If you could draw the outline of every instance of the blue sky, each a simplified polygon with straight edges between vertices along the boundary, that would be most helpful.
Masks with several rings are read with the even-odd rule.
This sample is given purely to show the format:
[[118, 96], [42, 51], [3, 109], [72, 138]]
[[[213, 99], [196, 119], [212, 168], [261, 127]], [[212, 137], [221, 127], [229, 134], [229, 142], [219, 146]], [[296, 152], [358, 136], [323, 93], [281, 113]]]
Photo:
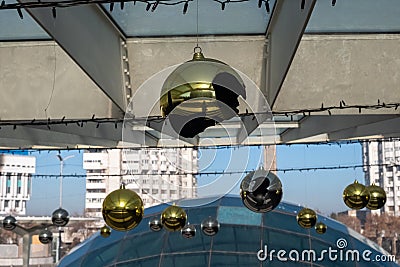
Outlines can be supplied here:
[[[51, 215], [53, 211], [59, 207], [59, 178], [34, 178], [32, 184], [32, 193], [31, 198], [27, 203], [27, 212], [31, 215]], [[76, 214], [83, 214], [85, 195], [85, 178], [75, 178], [65, 177], [63, 180], [63, 194], [62, 207], [68, 211], [71, 215]], [[60, 174], [60, 162], [57, 157], [58, 151], [52, 151], [50, 152], [44, 151], [32, 153], [32, 156], [36, 156], [36, 174]], [[74, 155], [74, 157], [67, 159], [64, 163], [63, 174], [85, 174], [82, 165], [83, 152], [75, 151], [61, 151], [61, 155], [64, 159], [70, 155]]]
[[[279, 172], [278, 175], [283, 183], [284, 191], [283, 200], [289, 202], [306, 206], [320, 211], [324, 214], [328, 215], [332, 212], [348, 210], [347, 206], [342, 202], [342, 194], [345, 187], [356, 179], [360, 182], [365, 183], [364, 174], [360, 167], [355, 169], [348, 169], [286, 172], [287, 173]], [[277, 146], [277, 153], [278, 169], [288, 168], [317, 167], [331, 166], [358, 165], [362, 165], [362, 153], [361, 144], [350, 144], [348, 145], [309, 145], [308, 147], [303, 145], [281, 146]]]
[[[361, 168], [356, 169], [284, 172], [277, 173], [283, 184], [283, 201], [304, 205], [320, 211], [324, 214], [340, 211], [347, 210], [342, 200], [342, 193], [344, 188], [356, 179], [364, 183], [364, 176]], [[358, 165], [362, 163], [361, 144], [351, 144], [349, 145], [306, 145], [277, 146], [277, 168], [319, 167], [345, 165]], [[256, 169], [260, 164], [262, 150], [259, 146], [249, 148], [222, 150], [203, 150], [200, 159], [200, 170], [209, 171]], [[50, 215], [59, 205], [59, 178], [34, 178], [33, 182], [31, 199], [27, 205], [28, 214], [39, 215]], [[82, 214], [84, 209], [85, 183], [85, 178], [74, 178], [64, 177], [63, 182], [63, 208], [67, 209], [70, 214]], [[56, 156], [58, 152], [54, 151], [50, 152], [43, 151], [33, 153], [37, 158], [36, 174], [60, 174], [60, 163]], [[64, 158], [70, 155], [76, 155], [64, 162], [64, 174], [85, 174], [82, 165], [82, 158], [83, 152], [73, 151], [60, 152]], [[209, 194], [211, 189], [218, 193], [225, 193], [230, 191], [235, 194], [239, 193], [238, 186], [233, 186], [235, 181], [239, 182], [243, 175], [222, 176], [219, 182], [206, 189]], [[200, 186], [211, 182], [215, 177], [211, 175], [197, 177]]]

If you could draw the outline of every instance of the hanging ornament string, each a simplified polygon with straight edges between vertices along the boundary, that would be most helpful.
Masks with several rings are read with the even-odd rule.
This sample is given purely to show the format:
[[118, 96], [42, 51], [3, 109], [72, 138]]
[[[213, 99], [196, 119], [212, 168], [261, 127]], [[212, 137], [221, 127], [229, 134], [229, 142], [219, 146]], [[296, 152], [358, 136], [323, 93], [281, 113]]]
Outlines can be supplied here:
[[196, 9], [196, 47], [199, 47], [199, 0], [196, 0], [196, 6], [197, 4]]

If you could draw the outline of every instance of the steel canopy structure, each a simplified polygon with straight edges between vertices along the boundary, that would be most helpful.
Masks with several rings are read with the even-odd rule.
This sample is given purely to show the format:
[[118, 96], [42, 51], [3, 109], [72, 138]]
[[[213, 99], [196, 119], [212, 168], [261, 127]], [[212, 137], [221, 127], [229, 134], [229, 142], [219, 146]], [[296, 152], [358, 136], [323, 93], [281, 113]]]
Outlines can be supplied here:
[[[400, 67], [398, 6], [394, 0], [381, 1], [379, 5], [373, 1], [340, 1], [333, 7], [329, 1], [316, 0], [303, 2], [290, 0], [268, 1], [270, 12], [263, 6], [259, 8], [256, 1], [227, 2], [222, 10], [220, 1], [200, 1], [198, 10], [195, 1], [189, 1], [186, 15], [182, 12], [183, 4], [169, 6], [160, 4], [152, 11], [145, 11], [149, 2], [126, 3], [123, 10], [116, 4], [111, 13], [109, 3], [76, 5], [72, 7], [56, 8], [55, 18], [51, 7], [27, 8], [21, 21], [16, 10], [1, 10], [0, 23], [9, 26], [0, 28], [0, 146], [4, 148], [64, 148], [115, 147], [122, 146], [123, 120], [130, 102], [141, 85], [160, 71], [188, 60], [197, 42], [208, 56], [222, 60], [245, 75], [256, 84], [266, 98], [274, 117], [274, 122], [262, 124], [250, 134], [248, 144], [260, 144], [332, 141], [399, 136], [399, 112], [395, 104], [400, 102], [397, 73]], [[199, 135], [198, 145], [202, 139], [214, 139], [214, 145], [226, 145], [226, 130], [216, 126]], [[163, 146], [156, 128], [139, 127], [139, 133], [144, 135], [145, 145]], [[240, 136], [240, 127], [232, 121], [229, 132], [234, 136]], [[134, 137], [123, 141], [132, 145], [144, 145]], [[110, 123], [99, 123], [96, 118], [105, 118]], [[270, 135], [260, 142], [257, 136]], [[20, 0], [21, 6], [30, 2], [25, 0]], [[275, 132], [271, 137], [271, 126]], [[328, 110], [321, 107], [334, 107]]]

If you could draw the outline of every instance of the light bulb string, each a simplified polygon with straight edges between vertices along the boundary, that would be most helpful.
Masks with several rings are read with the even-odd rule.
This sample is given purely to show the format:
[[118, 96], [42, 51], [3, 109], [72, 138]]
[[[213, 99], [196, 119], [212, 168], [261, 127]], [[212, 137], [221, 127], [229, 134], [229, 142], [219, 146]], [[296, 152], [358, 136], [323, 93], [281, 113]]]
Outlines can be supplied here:
[[[9, 153], [14, 154], [23, 151], [29, 154], [37, 153], [49, 153], [56, 150], [59, 154], [62, 151], [76, 151], [80, 153], [84, 151], [102, 152], [112, 150], [136, 151], [139, 150], [152, 150], [185, 149], [202, 149], [206, 150], [210, 149], [214, 150], [231, 149], [236, 149], [252, 147], [256, 147], [260, 148], [266, 144], [232, 144], [230, 145], [212, 145], [208, 146], [202, 145], [164, 146], [147, 146], [141, 145], [133, 147], [122, 147], [118, 146], [112, 147], [93, 147], [89, 146], [65, 147], [48, 148], [32, 147], [20, 147], [1, 149], [1, 153]], [[323, 145], [332, 146], [338, 146], [356, 144], [380, 142], [391, 142], [400, 141], [400, 138], [395, 138], [391, 137], [389, 138], [359, 139], [335, 141], [316, 141], [292, 143], [275, 143], [274, 146], [307, 146], [305, 147], [314, 146], [319, 146]]]
[[[256, 170], [250, 169], [248, 170], [240, 170], [228, 171], [220, 170], [216, 171], [188, 172], [161, 173], [132, 173], [128, 172], [123, 174], [95, 174], [91, 173], [83, 174], [62, 174], [64, 175], [56, 174], [32, 174], [28, 177], [37, 178], [58, 178], [62, 177], [69, 178], [84, 178], [109, 177], [147, 177], [156, 176], [160, 177], [183, 176], [187, 175], [200, 176], [227, 175], [240, 174], [247, 174]], [[268, 171], [275, 172], [279, 172], [283, 173], [290, 172], [307, 172], [311, 171], [334, 170], [340, 170], [362, 168], [369, 168], [378, 166], [385, 167], [393, 167], [400, 168], [400, 163], [398, 164], [370, 164], [366, 165], [362, 164], [358, 165], [345, 165], [325, 166], [311, 167], [289, 168], [281, 168], [271, 169]], [[18, 176], [18, 174], [7, 174], [7, 176]], [[5, 173], [0, 173], [0, 175], [5, 175]]]

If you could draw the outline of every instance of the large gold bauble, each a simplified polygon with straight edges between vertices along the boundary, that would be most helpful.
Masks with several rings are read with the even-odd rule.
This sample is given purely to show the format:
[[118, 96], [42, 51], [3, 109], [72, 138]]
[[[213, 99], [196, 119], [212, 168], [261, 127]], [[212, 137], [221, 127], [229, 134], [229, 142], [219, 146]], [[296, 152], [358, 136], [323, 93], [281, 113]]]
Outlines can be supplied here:
[[174, 205], [168, 207], [162, 212], [161, 217], [161, 222], [164, 227], [169, 231], [177, 231], [181, 229], [185, 226], [187, 219], [187, 214], [181, 207]]
[[100, 235], [105, 238], [109, 237], [111, 234], [111, 229], [106, 225], [104, 225], [104, 226], [100, 228]]
[[304, 228], [309, 228], [313, 227], [316, 224], [317, 218], [316, 212], [311, 209], [307, 208], [303, 208], [302, 211], [301, 209], [297, 215], [297, 221], [300, 226]]
[[122, 184], [121, 188], [112, 192], [104, 199], [102, 209], [102, 214], [105, 221], [108, 226], [115, 230], [122, 231], [127, 231], [132, 229], [139, 224], [143, 217], [144, 209], [142, 200], [137, 193], [131, 190], [127, 189]]
[[243, 81], [239, 74], [232, 68], [228, 65], [220, 61], [213, 59], [204, 57], [200, 49], [197, 53], [195, 49], [193, 59], [186, 62], [177, 67], [167, 78], [163, 84], [160, 96], [160, 105], [162, 116], [165, 117], [169, 115], [169, 121], [173, 129], [180, 135], [184, 137], [191, 138], [203, 131], [208, 127], [215, 125], [216, 122], [220, 122], [231, 118], [239, 112], [238, 108], [239, 104], [238, 97], [246, 98], [245, 86]]
[[344, 189], [343, 194], [343, 198], [344, 202], [349, 208], [358, 210], [364, 208], [368, 204], [369, 198], [369, 193], [367, 188], [363, 185], [355, 181], [355, 182], [349, 185]]
[[242, 180], [240, 187], [240, 195], [245, 206], [252, 211], [257, 212], [266, 212], [270, 211], [276, 207], [280, 203], [283, 194], [281, 181], [279, 179], [274, 173], [267, 171], [263, 169], [259, 169], [259, 170], [251, 172]]
[[367, 189], [369, 193], [369, 200], [367, 205], [365, 206], [369, 209], [374, 210], [382, 208], [385, 204], [387, 199], [386, 194], [383, 188], [380, 187], [375, 185], [376, 184], [371, 184], [373, 185], [367, 187]]
[[315, 229], [318, 234], [324, 234], [326, 232], [327, 228], [326, 224], [322, 223], [323, 222], [319, 222], [315, 225]]

